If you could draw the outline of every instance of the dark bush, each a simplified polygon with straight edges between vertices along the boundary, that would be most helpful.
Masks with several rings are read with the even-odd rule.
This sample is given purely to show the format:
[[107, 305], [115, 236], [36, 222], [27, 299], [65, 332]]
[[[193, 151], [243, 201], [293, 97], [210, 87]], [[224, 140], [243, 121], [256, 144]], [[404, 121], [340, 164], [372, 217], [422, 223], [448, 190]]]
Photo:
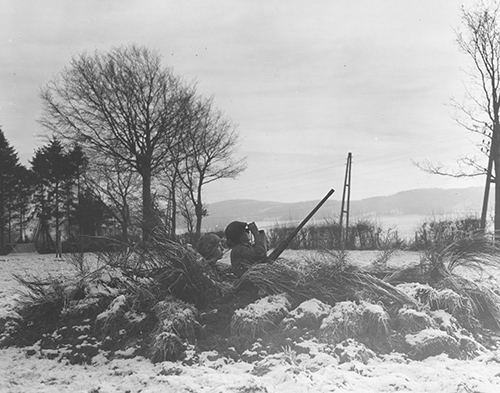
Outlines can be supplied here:
[[468, 216], [463, 218], [439, 220], [435, 219], [424, 222], [417, 230], [415, 233], [415, 238], [413, 244], [411, 245], [411, 249], [416, 250], [425, 250], [431, 248], [442, 248], [447, 245], [455, 242], [469, 238], [480, 229], [480, 219], [473, 216]]
[[[392, 247], [396, 247], [400, 248], [404, 246], [396, 231], [391, 230], [386, 233], [375, 223], [369, 220], [359, 220], [350, 226], [346, 238], [345, 249], [371, 250]], [[303, 228], [292, 241], [287, 248], [290, 249], [309, 249], [313, 250], [324, 249], [341, 249], [340, 234], [340, 225], [336, 222], [328, 222], [324, 224], [317, 224], [309, 225]], [[294, 226], [276, 226], [268, 231], [269, 248], [274, 248], [289, 236], [295, 228]]]

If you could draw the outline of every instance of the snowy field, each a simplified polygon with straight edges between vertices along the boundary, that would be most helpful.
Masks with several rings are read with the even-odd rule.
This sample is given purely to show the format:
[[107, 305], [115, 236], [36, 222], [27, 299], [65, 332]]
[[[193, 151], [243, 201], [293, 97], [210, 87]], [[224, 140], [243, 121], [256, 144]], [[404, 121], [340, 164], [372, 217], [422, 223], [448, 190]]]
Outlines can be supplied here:
[[[355, 361], [339, 364], [338, 358], [325, 352], [319, 344], [310, 341], [303, 344], [305, 353], [297, 353], [286, 348], [282, 353], [267, 356], [255, 362], [234, 361], [211, 352], [194, 354], [183, 362], [165, 362], [154, 365], [148, 360], [140, 357], [108, 360], [102, 356], [95, 356], [92, 365], [68, 365], [52, 360], [38, 358], [36, 354], [28, 357], [25, 349], [11, 348], [0, 350], [0, 392], [91, 392], [95, 393], [120, 392], [239, 392], [243, 393], [278, 392], [294, 393], [305, 392], [460, 392], [500, 392], [500, 351], [484, 353], [474, 360], [464, 361], [450, 359], [445, 355], [431, 357], [423, 361], [408, 361], [400, 355], [388, 355], [372, 359], [366, 364]], [[16, 281], [12, 279], [12, 274], [35, 273], [49, 274], [70, 273], [72, 268], [67, 262], [55, 260], [53, 255], [20, 254], [0, 258], [0, 314], [8, 312], [18, 294]], [[400, 252], [391, 258], [390, 265], [400, 265], [418, 262], [419, 254]], [[364, 265], [373, 260], [377, 254], [373, 252], [352, 252], [349, 257], [354, 264]], [[304, 257], [303, 253], [287, 252], [284, 256], [289, 258]]]

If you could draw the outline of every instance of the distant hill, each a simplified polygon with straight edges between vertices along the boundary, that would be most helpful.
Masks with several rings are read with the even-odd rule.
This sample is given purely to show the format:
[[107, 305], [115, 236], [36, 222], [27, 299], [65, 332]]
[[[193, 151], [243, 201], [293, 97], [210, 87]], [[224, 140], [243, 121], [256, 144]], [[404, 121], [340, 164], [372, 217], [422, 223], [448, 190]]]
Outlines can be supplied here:
[[[389, 196], [381, 196], [351, 201], [351, 217], [355, 218], [364, 216], [379, 217], [393, 217], [404, 216], [427, 217], [434, 215], [457, 215], [469, 213], [478, 213], [481, 207], [483, 192], [482, 187], [471, 187], [469, 188], [445, 189], [432, 188], [428, 189], [418, 189], [400, 192]], [[309, 201], [290, 203], [250, 200], [228, 200], [208, 205], [209, 215], [204, 220], [203, 227], [207, 230], [222, 229], [231, 221], [235, 220], [250, 221], [255, 221], [264, 226], [287, 222], [300, 221], [309, 213], [319, 201]], [[328, 200], [315, 216], [315, 220], [338, 219], [341, 201], [337, 200]]]

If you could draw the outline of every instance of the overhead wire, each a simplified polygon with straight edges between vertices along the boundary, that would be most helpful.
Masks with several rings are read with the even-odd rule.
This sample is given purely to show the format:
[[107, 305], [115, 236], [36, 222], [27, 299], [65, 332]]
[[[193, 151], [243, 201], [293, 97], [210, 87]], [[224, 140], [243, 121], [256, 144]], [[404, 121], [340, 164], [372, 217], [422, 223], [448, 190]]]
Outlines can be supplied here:
[[[320, 174], [326, 171], [339, 171], [338, 176], [339, 184], [343, 181], [343, 172], [346, 162], [346, 158], [338, 159], [332, 163], [313, 167], [302, 170], [293, 170], [282, 172], [282, 175], [272, 181], [272, 184], [264, 184], [261, 182], [256, 182], [235, 185], [231, 187], [231, 191], [244, 192], [269, 190], [270, 187], [275, 188], [276, 185], [288, 184], [297, 179], [302, 185], [313, 186], [323, 184], [330, 184], [329, 179], [333, 180], [331, 176], [325, 176], [325, 178], [318, 178], [305, 180], [305, 176], [313, 174]], [[396, 155], [392, 154], [383, 153], [374, 157], [367, 158], [359, 157], [353, 149], [353, 165], [357, 164], [355, 171], [358, 174], [367, 175], [380, 172], [380, 167], [389, 164], [406, 159], [412, 160], [407, 151]], [[433, 139], [428, 142], [432, 145], [424, 149], [431, 157], [435, 153], [443, 150], [442, 143], [449, 142], [449, 136]]]

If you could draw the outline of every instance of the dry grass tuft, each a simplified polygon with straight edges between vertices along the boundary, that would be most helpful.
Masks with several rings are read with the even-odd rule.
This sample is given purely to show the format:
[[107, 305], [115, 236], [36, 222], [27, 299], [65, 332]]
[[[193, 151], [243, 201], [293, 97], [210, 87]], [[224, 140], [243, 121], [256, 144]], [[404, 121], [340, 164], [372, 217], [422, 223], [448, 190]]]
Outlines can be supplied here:
[[436, 324], [432, 318], [427, 314], [425, 312], [407, 308], [403, 308], [399, 310], [396, 319], [396, 325], [399, 332], [406, 333], [416, 333], [428, 328], [437, 328]]
[[456, 272], [457, 268], [465, 268], [480, 273], [484, 272], [485, 269], [500, 269], [500, 244], [495, 242], [481, 231], [473, 233], [468, 237], [453, 242], [447, 245], [430, 246], [423, 254], [419, 265], [399, 270], [386, 278], [386, 281], [396, 284], [404, 282], [417, 282], [434, 284]]
[[391, 330], [390, 322], [390, 318], [389, 314], [385, 311], [381, 305], [372, 304], [364, 302], [362, 303], [363, 311], [362, 315], [363, 317], [363, 323], [367, 336], [374, 337], [380, 337], [386, 338], [390, 334]]
[[431, 309], [443, 309], [449, 312], [465, 327], [474, 330], [478, 328], [478, 320], [486, 327], [500, 329], [500, 297], [487, 288], [458, 274], [458, 271], [462, 269], [474, 271], [483, 274], [487, 269], [500, 269], [500, 244], [482, 232], [475, 232], [464, 238], [443, 246], [433, 246], [424, 253], [419, 266], [403, 269], [386, 278], [386, 281], [393, 283], [412, 282], [418, 282], [428, 284], [439, 291], [429, 290], [425, 296], [419, 300], [430, 305]]
[[187, 303], [172, 297], [170, 297], [158, 303], [152, 308], [159, 322], [158, 328], [157, 332], [168, 332], [175, 333], [179, 338], [190, 340], [194, 340], [196, 336], [196, 333], [199, 328], [199, 324], [197, 320], [198, 316], [198, 312], [195, 307]]
[[289, 299], [283, 294], [278, 294], [265, 297], [249, 305], [242, 309], [236, 310], [232, 318], [230, 327], [232, 335], [244, 337], [251, 339], [264, 335], [275, 329], [287, 314], [290, 307]]
[[500, 269], [500, 244], [496, 242], [489, 236], [480, 231], [474, 233], [470, 236], [456, 241], [447, 246], [442, 250], [436, 250], [438, 255], [437, 259], [444, 265], [449, 272], [453, 273], [456, 268], [463, 267], [477, 271], [483, 272], [486, 267], [491, 268]]
[[335, 305], [330, 313], [322, 322], [320, 329], [321, 338], [332, 344], [336, 344], [348, 338], [358, 338], [362, 336], [364, 332], [363, 321], [363, 307], [351, 301], [347, 301], [343, 302], [340, 302]]
[[[456, 313], [450, 312], [464, 327], [473, 329], [477, 328], [477, 320], [487, 327], [496, 329], [500, 329], [500, 297], [491, 290], [473, 281], [452, 273], [447, 277], [443, 278], [436, 286], [441, 289], [440, 293], [448, 293], [450, 290], [455, 292], [458, 296]], [[446, 297], [443, 297], [442, 302], [446, 301]], [[448, 304], [454, 302], [448, 300]]]
[[308, 296], [302, 290], [299, 284], [300, 277], [300, 272], [280, 260], [271, 264], [256, 264], [251, 266], [234, 285], [236, 290], [242, 289], [249, 283], [254, 285], [268, 295], [274, 295], [282, 293], [286, 293], [295, 298], [302, 298]]
[[150, 352], [149, 356], [152, 362], [155, 363], [166, 361], [175, 361], [179, 360], [184, 356], [185, 352], [185, 345], [179, 337], [175, 333], [167, 332], [161, 332], [155, 335], [150, 347]]
[[409, 334], [405, 336], [405, 340], [409, 348], [408, 350], [410, 357], [416, 360], [422, 360], [430, 356], [438, 355], [445, 352], [450, 357], [455, 358], [459, 356], [459, 342], [453, 337], [449, 335], [444, 331], [432, 328], [428, 328], [420, 331], [415, 334]]
[[478, 314], [473, 302], [469, 295], [465, 293], [459, 293], [450, 287], [463, 291], [463, 284], [451, 284], [454, 283], [447, 278], [440, 282], [438, 288], [431, 287], [430, 285], [417, 283], [411, 283], [399, 284], [397, 287], [415, 299], [422, 306], [432, 310], [443, 310], [452, 315], [464, 328], [475, 330], [478, 328], [478, 322], [476, 318]]
[[16, 330], [12, 334], [11, 339], [19, 345], [30, 345], [35, 341], [43, 334], [52, 331], [56, 326], [61, 312], [65, 305], [69, 301], [73, 291], [68, 291], [65, 286], [62, 278], [58, 277], [48, 277], [43, 280], [35, 276], [25, 277], [14, 275], [15, 280], [23, 286], [24, 290], [17, 306], [17, 312], [21, 318]]

